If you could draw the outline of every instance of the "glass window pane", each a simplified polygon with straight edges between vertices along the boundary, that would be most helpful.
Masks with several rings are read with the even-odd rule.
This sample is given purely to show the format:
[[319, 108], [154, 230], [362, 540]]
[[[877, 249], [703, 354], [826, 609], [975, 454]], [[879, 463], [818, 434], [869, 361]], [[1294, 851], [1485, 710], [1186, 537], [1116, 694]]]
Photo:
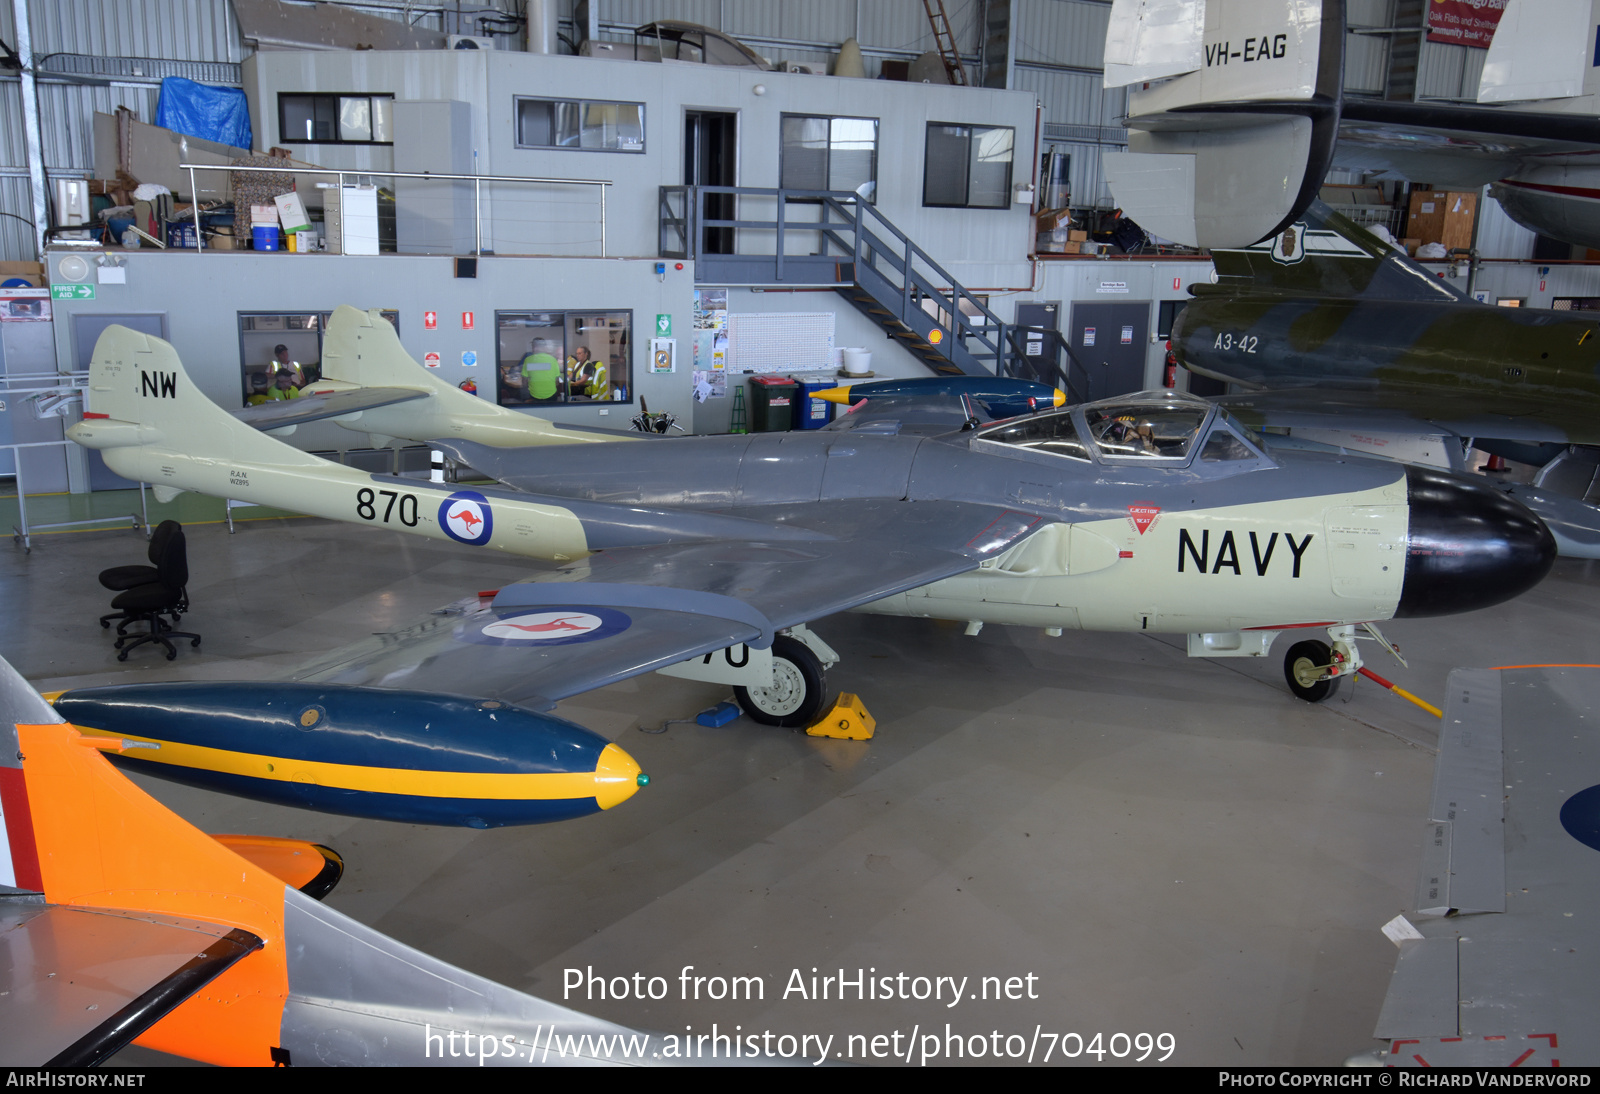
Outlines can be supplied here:
[[315, 139], [315, 112], [314, 97], [305, 95], [282, 95], [280, 99], [280, 139], [294, 141], [310, 141]]
[[975, 127], [973, 131], [971, 172], [967, 203], [970, 207], [991, 208], [1004, 208], [1008, 205], [1013, 149], [1013, 130], [1009, 128], [987, 128]]
[[924, 205], [945, 206], [964, 206], [967, 202], [967, 171], [970, 131], [968, 127], [930, 124], [927, 131], [925, 156]]
[[829, 120], [824, 118], [785, 116], [782, 120], [781, 186], [793, 189], [821, 190], [828, 188], [828, 158]]
[[877, 122], [871, 119], [833, 118], [830, 125], [830, 158], [828, 176], [828, 189], [851, 191], [869, 200], [874, 197]]
[[581, 104], [576, 102], [561, 102], [554, 104], [554, 145], [564, 148], [580, 148], [582, 131]]
[[339, 139], [345, 141], [372, 141], [371, 99], [363, 95], [362, 97], [338, 97], [339, 119]]
[[523, 146], [540, 147], [548, 147], [554, 144], [554, 118], [555, 104], [549, 102], [525, 100], [519, 104], [519, 130], [518, 143]]
[[615, 104], [616, 114], [616, 148], [623, 151], [644, 151], [643, 104], [633, 103]]

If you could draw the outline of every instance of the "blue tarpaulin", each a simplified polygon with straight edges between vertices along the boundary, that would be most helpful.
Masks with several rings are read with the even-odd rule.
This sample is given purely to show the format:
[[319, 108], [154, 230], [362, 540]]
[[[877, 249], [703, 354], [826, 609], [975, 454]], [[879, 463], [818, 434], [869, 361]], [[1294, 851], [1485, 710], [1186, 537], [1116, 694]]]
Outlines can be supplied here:
[[247, 150], [252, 148], [253, 138], [246, 97], [242, 90], [212, 87], [179, 77], [169, 77], [162, 80], [156, 120], [157, 125], [181, 133]]

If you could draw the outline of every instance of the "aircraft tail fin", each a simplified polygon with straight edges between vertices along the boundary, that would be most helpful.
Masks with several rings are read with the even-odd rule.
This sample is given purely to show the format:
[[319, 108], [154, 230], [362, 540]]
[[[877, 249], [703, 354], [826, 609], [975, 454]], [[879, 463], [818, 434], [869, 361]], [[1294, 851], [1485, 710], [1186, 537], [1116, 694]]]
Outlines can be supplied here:
[[[1108, 79], [1140, 79], [1129, 93], [1129, 152], [1104, 155], [1107, 180], [1124, 213], [1154, 235], [1188, 245], [1211, 248], [1243, 246], [1283, 231], [1310, 205], [1331, 164], [1341, 110], [1345, 37], [1343, 0], [1206, 0], [1203, 11], [1204, 28], [1199, 43], [1191, 43], [1195, 19], [1181, 0], [1118, 0], [1108, 30]], [[1151, 77], [1179, 69], [1199, 58], [1195, 69], [1162, 81]]]
[[1196, 295], [1282, 294], [1296, 296], [1361, 297], [1394, 300], [1465, 301], [1469, 298], [1433, 273], [1407, 258], [1403, 250], [1317, 201], [1297, 220], [1272, 237], [1245, 248], [1214, 250], [1212, 255], [1217, 277], [1216, 284], [1196, 284], [1192, 290]]
[[207, 397], [193, 382], [170, 342], [118, 325], [108, 326], [93, 351], [84, 419], [68, 430], [68, 436], [82, 445], [105, 451], [108, 465], [128, 477], [161, 485], [162, 479], [140, 469], [138, 452], [182, 447], [185, 451], [204, 452], [212, 459], [248, 459], [268, 462], [283, 467], [320, 467], [325, 461], [294, 449], [243, 424]]
[[346, 305], [336, 309], [329, 321], [323, 342], [322, 377], [364, 389], [408, 389], [425, 393], [426, 397], [380, 408], [345, 424], [351, 429], [423, 442], [442, 437], [470, 437], [495, 447], [521, 447], [545, 444], [590, 443], [617, 438], [564, 430], [544, 418], [496, 405], [492, 395], [496, 381], [493, 363], [486, 373], [491, 395], [487, 399], [452, 385], [418, 364], [403, 347], [394, 326], [378, 311], [365, 311]]

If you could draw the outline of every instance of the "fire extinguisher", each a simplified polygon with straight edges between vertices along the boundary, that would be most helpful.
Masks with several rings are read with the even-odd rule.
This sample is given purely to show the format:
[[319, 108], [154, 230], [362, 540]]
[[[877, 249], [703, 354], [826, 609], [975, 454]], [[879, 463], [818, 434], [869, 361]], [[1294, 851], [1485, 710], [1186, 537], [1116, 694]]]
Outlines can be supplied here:
[[1175, 355], [1172, 350], [1172, 345], [1170, 339], [1166, 343], [1166, 354], [1163, 387], [1171, 389], [1176, 387], [1176, 377], [1177, 363]]

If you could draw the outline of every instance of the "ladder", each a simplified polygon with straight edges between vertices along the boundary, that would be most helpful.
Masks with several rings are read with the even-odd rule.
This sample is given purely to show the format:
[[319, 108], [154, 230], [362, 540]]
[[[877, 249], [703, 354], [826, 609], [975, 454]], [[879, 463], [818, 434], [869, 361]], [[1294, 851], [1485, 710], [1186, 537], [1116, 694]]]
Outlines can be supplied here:
[[951, 85], [966, 86], [968, 81], [950, 26], [943, 0], [922, 0], [932, 31], [936, 45]]

